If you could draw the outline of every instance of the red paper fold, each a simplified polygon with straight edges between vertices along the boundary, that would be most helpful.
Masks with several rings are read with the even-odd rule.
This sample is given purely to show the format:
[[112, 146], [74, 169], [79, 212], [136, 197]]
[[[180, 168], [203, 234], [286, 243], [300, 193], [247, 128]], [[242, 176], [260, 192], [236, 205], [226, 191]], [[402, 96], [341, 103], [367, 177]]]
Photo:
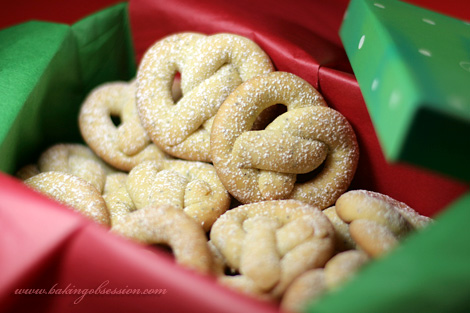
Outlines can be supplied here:
[[177, 32], [192, 31], [208, 34], [223, 32], [230, 32], [248, 37], [260, 45], [270, 56], [277, 70], [291, 72], [305, 79], [317, 88], [324, 96], [331, 107], [338, 110], [349, 119], [356, 132], [360, 146], [361, 155], [358, 170], [351, 188], [363, 188], [387, 194], [411, 206], [421, 213], [430, 216], [438, 212], [468, 189], [468, 185], [426, 170], [403, 164], [389, 164], [385, 159], [376, 135], [359, 87], [353, 75], [340, 41], [338, 33], [348, 2], [343, 0], [323, 1], [311, 1], [307, 0], [288, 2], [261, 0], [254, 1], [244, 0], [235, 2], [226, 0], [199, 2], [195, 0], [177, 0], [163, 4], [159, 1], [149, 0], [130, 1], [130, 19], [138, 62], [152, 44], [163, 37]]
[[[212, 278], [193, 273], [175, 264], [172, 258], [154, 249], [142, 246], [108, 233], [107, 229], [25, 187], [22, 182], [0, 173], [0, 222], [2, 234], [0, 241], [0, 267], [2, 274], [0, 281], [0, 312], [26, 312], [30, 311], [57, 312], [198, 312], [274, 312], [274, 305], [257, 301], [233, 292], [216, 284]], [[146, 295], [131, 293], [137, 290], [143, 292], [150, 289], [167, 290], [163, 293]], [[46, 294], [19, 294], [24, 293], [44, 292]]]
[[295, 73], [316, 86], [318, 79], [318, 70], [321, 65], [335, 66], [342, 69], [349, 69], [349, 64], [337, 33], [342, 19], [342, 15], [347, 5], [347, 1], [343, 0], [329, 1], [312, 1], [306, 0], [285, 2], [281, 1], [252, 1], [248, 0], [234, 1], [209, 1], [185, 0], [164, 2], [160, 1], [145, 0], [130, 2], [130, 10], [131, 24], [138, 62], [146, 50], [157, 40], [172, 33], [190, 31], [210, 34], [223, 32], [234, 33], [250, 38], [259, 44], [271, 57], [277, 69]]

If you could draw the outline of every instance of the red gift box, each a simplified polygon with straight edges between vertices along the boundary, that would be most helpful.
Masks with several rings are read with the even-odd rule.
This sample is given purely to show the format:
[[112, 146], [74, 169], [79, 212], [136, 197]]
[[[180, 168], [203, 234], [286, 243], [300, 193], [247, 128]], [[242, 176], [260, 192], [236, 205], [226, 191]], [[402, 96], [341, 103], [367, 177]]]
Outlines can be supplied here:
[[[109, 234], [107, 230], [24, 187], [19, 181], [4, 174], [0, 174], [0, 222], [3, 235], [0, 240], [0, 267], [2, 274], [0, 281], [0, 311], [20, 312], [32, 309], [47, 312], [88, 312], [92, 311], [139, 312], [274, 312], [278, 309], [274, 304], [260, 302], [217, 285], [212, 277], [204, 277], [177, 266], [168, 255]], [[358, 85], [353, 75], [339, 38], [338, 32], [348, 1], [311, 1], [305, 0], [292, 2], [274, 1], [207, 1], [203, 2], [187, 0], [169, 1], [138, 0], [128, 4], [137, 62], [153, 42], [175, 32], [194, 31], [208, 34], [227, 32], [243, 35], [257, 42], [270, 56], [277, 70], [292, 72], [308, 81], [321, 92], [330, 106], [344, 114], [355, 129], [361, 149], [360, 163], [351, 189], [361, 188], [382, 192], [408, 204], [424, 215], [433, 216], [466, 191], [469, 185], [404, 164], [388, 164], [382, 153]], [[73, 5], [69, 2], [52, 1], [44, 3], [31, 2], [24, 10], [19, 10], [21, 2], [8, 4], [8, 18], [2, 19], [1, 28], [31, 18], [70, 23], [115, 1], [102, 1], [75, 2], [76, 10], [66, 10]], [[457, 3], [447, 7], [445, 12], [463, 18], [469, 18]], [[134, 294], [138, 290], [149, 294]], [[442, 10], [440, 2], [433, 2]]]

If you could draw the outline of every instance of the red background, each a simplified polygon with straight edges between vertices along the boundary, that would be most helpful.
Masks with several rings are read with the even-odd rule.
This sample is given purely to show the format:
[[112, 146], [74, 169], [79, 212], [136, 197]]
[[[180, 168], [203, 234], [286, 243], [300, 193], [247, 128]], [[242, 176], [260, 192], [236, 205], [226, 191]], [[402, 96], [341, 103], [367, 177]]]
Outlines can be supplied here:
[[[72, 23], [89, 14], [105, 7], [123, 1], [113, 0], [69, 0], [65, 1], [61, 0], [20, 0], [18, 1], [8, 1], [8, 3], [2, 5], [2, 10], [0, 14], [0, 28], [4, 28], [19, 23], [33, 19], [66, 23]], [[407, 0], [406, 2], [413, 4], [464, 20], [470, 21], [470, 5], [468, 1], [460, 0], [450, 0], [446, 1], [434, 0]], [[341, 1], [345, 5], [337, 10], [344, 9], [349, 1]], [[275, 0], [269, 3], [275, 3]]]
[[[333, 108], [338, 109], [348, 118], [358, 134], [361, 147], [361, 156], [358, 172], [351, 188], [371, 189], [386, 193], [408, 204], [424, 214], [432, 215], [468, 188], [464, 185], [459, 183], [454, 184], [448, 179], [402, 164], [388, 165], [381, 151], [361, 95], [340, 40], [338, 31], [349, 0], [320, 1], [298, 0], [289, 2], [260, 0], [218, 1], [163, 1], [153, 0], [151, 1], [130, 1], [131, 23], [135, 45], [137, 62], [153, 41], [167, 34], [167, 30], [180, 31], [188, 30], [209, 33], [225, 31], [233, 31], [255, 40], [271, 57], [277, 69], [291, 72], [302, 77], [319, 89]], [[28, 0], [17, 0], [4, 4], [0, 13], [0, 29], [6, 27], [33, 19], [67, 23], [72, 23], [98, 10], [123, 1], [113, 0], [44, 0], [40, 1]], [[405, 2], [414, 4], [465, 20], [470, 21], [470, 5], [465, 1], [409, 0]], [[348, 99], [349, 105], [338, 108], [337, 103], [344, 103], [344, 99]], [[277, 18], [276, 23], [269, 23], [269, 16]], [[154, 13], [160, 15], [158, 20], [151, 18]], [[382, 174], [388, 179], [379, 179]], [[145, 18], [132, 18], [141, 15]], [[403, 177], [410, 183], [404, 182]]]

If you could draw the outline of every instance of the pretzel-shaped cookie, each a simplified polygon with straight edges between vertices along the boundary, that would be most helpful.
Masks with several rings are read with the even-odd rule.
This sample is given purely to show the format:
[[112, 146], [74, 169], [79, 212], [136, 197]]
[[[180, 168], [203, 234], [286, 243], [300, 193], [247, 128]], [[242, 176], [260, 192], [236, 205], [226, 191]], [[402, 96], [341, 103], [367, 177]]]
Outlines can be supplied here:
[[201, 273], [210, 273], [212, 265], [212, 256], [207, 243], [207, 239], [205, 233], [199, 225], [182, 211], [169, 205], [151, 206], [127, 214], [123, 221], [119, 222], [112, 227], [111, 231], [133, 240], [146, 244], [167, 244], [171, 247], [177, 263]]
[[308, 303], [315, 301], [324, 294], [327, 289], [325, 281], [325, 272], [323, 268], [316, 268], [303, 273], [292, 282], [286, 290], [281, 301], [280, 306], [285, 312], [299, 313], [304, 311]]
[[322, 211], [328, 218], [332, 224], [335, 230], [336, 238], [336, 247], [337, 251], [341, 251], [353, 249], [356, 249], [356, 244], [351, 237], [349, 229], [349, 225], [345, 222], [337, 215], [335, 205]]
[[144, 162], [135, 167], [129, 174], [126, 185], [129, 193], [137, 209], [160, 204], [170, 204], [175, 207], [184, 210], [184, 212], [202, 226], [205, 231], [209, 230], [216, 219], [228, 209], [230, 204], [230, 196], [218, 178], [214, 168], [211, 164], [201, 162], [180, 160], [168, 160], [162, 163], [158, 163], [151, 161]]
[[[240, 85], [227, 99], [220, 108], [214, 121], [211, 136], [211, 152], [214, 165], [221, 180], [229, 192], [243, 204], [257, 201], [290, 198], [304, 201], [323, 209], [332, 204], [348, 187], [355, 172], [358, 160], [358, 146], [354, 132], [346, 118], [336, 111], [327, 107], [321, 95], [307, 82], [293, 74], [282, 72], [274, 72], [266, 75], [258, 76]], [[262, 131], [251, 131], [253, 123], [261, 111], [278, 103], [286, 104], [287, 112], [279, 116]], [[322, 164], [324, 168], [306, 183], [296, 183], [297, 174], [309, 173]]]
[[370, 261], [369, 257], [364, 251], [358, 250], [348, 250], [339, 253], [334, 256], [326, 263], [324, 268], [325, 274], [325, 281], [327, 286], [330, 290], [338, 287], [353, 276], [359, 269]]
[[404, 203], [396, 200], [386, 195], [380, 193], [364, 190], [353, 190], [345, 193], [338, 198], [335, 205], [337, 214], [344, 222], [349, 223], [349, 231], [352, 238], [357, 244], [360, 247], [372, 257], [377, 257], [388, 251], [413, 230], [420, 229], [429, 224], [433, 220], [428, 217], [421, 215]]
[[371, 257], [378, 257], [386, 253], [398, 245], [399, 239], [388, 227], [372, 220], [362, 219], [355, 219], [349, 225], [349, 231], [353, 240], [357, 243], [357, 245]]
[[[137, 112], [135, 100], [135, 93], [136, 91], [135, 82], [113, 82], [103, 84], [92, 90], [82, 105], [79, 115], [79, 125], [81, 133], [85, 141], [95, 153], [108, 163], [118, 169], [125, 171], [129, 171], [137, 164], [145, 160], [161, 160], [165, 158], [165, 154], [151, 142], [140, 122]], [[121, 124], [116, 128], [110, 116], [119, 116], [121, 120]]]
[[106, 204], [101, 195], [95, 187], [81, 178], [63, 172], [51, 171], [47, 171], [34, 176], [24, 181], [26, 185], [47, 196], [79, 212], [96, 222], [105, 226], [109, 226], [110, 222], [109, 215]]
[[92, 150], [85, 145], [72, 143], [68, 144], [57, 144], [50, 147], [41, 154], [38, 160], [38, 168], [40, 172], [57, 171], [71, 174], [81, 178], [91, 183], [101, 194], [103, 191], [107, 174], [115, 171], [94, 154]]
[[[137, 107], [143, 124], [153, 142], [169, 154], [183, 159], [210, 162], [210, 132], [213, 119], [219, 107], [225, 99], [239, 84], [254, 76], [270, 72], [274, 69], [269, 58], [255, 43], [248, 39], [240, 36], [229, 34], [219, 34], [210, 36], [194, 33], [180, 33], [165, 38], [155, 43], [145, 54], [138, 71]], [[182, 98], [175, 103], [170, 91], [174, 77], [177, 72], [181, 73], [181, 80]]]
[[369, 262], [369, 257], [363, 251], [355, 250], [349, 250], [337, 254], [330, 259], [326, 264], [324, 268], [319, 268], [310, 270], [303, 273], [294, 280], [285, 291], [281, 301], [281, 307], [289, 312], [303, 312], [307, 304], [317, 300], [327, 292], [337, 288], [359, 271], [361, 267]]
[[[293, 279], [306, 270], [323, 266], [331, 256], [334, 250], [334, 230], [327, 217], [317, 208], [296, 200], [274, 200], [242, 205], [226, 212], [213, 224], [210, 235], [210, 240], [223, 256], [231, 269], [239, 271], [241, 275], [254, 284], [258, 290], [275, 298], [280, 296]], [[230, 285], [230, 277], [221, 279]]]

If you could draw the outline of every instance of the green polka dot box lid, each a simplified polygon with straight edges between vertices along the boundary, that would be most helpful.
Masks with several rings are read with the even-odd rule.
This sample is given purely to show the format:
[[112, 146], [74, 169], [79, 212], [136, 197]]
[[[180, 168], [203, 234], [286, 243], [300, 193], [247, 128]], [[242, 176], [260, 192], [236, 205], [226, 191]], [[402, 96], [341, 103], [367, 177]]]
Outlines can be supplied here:
[[411, 163], [468, 182], [470, 178], [470, 23], [443, 15], [403, 2], [392, 0], [352, 0], [345, 14], [343, 23], [340, 30], [340, 36], [359, 84], [384, 152], [389, 161]]

